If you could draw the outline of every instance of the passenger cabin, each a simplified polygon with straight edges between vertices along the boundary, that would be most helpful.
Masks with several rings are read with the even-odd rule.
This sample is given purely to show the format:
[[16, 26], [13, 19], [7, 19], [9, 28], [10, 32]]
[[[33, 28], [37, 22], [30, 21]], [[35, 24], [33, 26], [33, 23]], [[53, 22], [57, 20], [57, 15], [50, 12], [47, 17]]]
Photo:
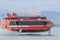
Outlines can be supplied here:
[[[3, 20], [2, 22], [6, 24], [3, 24], [5, 29], [9, 30], [16, 31], [22, 30], [22, 32], [42, 32], [47, 31], [54, 26], [54, 24], [44, 16], [40, 17], [42, 16], [19, 16], [15, 13], [12, 14], [14, 15], [12, 15], [8, 13], [6, 18], [4, 18], [5, 22]], [[8, 23], [5, 23], [6, 22]]]

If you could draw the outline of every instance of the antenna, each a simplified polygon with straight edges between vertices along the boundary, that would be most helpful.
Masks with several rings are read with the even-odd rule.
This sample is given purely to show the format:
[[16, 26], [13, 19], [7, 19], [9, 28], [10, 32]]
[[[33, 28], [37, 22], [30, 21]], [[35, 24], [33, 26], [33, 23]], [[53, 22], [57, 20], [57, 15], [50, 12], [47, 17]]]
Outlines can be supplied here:
[[35, 4], [33, 2], [33, 8], [35, 13], [37, 13], [37, 10]]

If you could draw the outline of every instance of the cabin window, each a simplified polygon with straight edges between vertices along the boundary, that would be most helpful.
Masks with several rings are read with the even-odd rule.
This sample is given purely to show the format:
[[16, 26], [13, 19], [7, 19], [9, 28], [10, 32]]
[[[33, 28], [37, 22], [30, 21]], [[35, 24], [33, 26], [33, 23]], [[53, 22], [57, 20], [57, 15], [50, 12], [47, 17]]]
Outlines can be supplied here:
[[46, 19], [46, 17], [17, 17], [17, 19]]
[[46, 19], [46, 17], [41, 17], [41, 19]]
[[24, 21], [17, 22], [14, 21], [10, 22], [10, 25], [46, 25], [47, 23], [48, 22], [36, 21], [35, 23], [35, 21], [23, 22]]
[[41, 25], [45, 23], [43, 22], [35, 22], [31, 21], [29, 22], [16, 22], [17, 25]]
[[11, 23], [10, 21], [10, 25], [16, 25], [16, 22], [12, 21]]
[[47, 24], [54, 24], [51, 22], [47, 22]]
[[16, 22], [12, 21], [11, 23], [10, 21], [10, 25], [42, 25], [46, 23], [40, 21], [34, 22], [35, 21], [23, 22]]
[[37, 21], [36, 22], [34, 21], [25, 22], [19, 21], [21, 22], [16, 22], [12, 21], [11, 23], [10, 21], [10, 25], [46, 25], [47, 22]]

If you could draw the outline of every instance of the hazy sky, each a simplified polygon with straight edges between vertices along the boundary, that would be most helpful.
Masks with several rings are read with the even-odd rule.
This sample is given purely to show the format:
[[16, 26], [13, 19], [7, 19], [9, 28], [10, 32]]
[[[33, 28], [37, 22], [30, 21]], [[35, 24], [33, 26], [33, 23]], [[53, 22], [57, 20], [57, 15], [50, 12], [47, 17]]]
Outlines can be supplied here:
[[50, 10], [51, 12], [51, 10], [60, 12], [60, 0], [0, 0], [0, 12], [4, 10], [4, 11], [11, 12], [18, 12], [16, 13], [22, 12], [31, 13], [38, 12], [46, 10]]

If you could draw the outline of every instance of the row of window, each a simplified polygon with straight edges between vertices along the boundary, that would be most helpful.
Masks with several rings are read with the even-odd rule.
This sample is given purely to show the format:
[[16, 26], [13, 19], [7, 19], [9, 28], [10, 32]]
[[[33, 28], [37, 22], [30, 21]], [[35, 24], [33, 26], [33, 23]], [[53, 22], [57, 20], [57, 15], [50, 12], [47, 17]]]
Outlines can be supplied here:
[[17, 17], [17, 19], [46, 19], [46, 17]]
[[12, 21], [11, 20], [10, 25], [44, 25], [48, 24], [46, 23], [51, 24], [51, 22], [45, 22], [39, 21], [35, 22], [31, 21], [27, 22], [16, 22]]
[[4, 18], [7, 19], [46, 19], [46, 17], [17, 17], [15, 18]]

